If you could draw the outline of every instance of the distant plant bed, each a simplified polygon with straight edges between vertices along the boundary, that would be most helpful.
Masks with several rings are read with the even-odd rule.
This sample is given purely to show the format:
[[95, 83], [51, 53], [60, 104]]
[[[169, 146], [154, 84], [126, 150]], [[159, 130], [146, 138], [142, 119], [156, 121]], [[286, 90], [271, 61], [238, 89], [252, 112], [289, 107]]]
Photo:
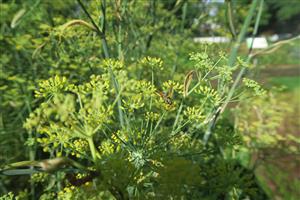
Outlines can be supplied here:
[[269, 54], [267, 54], [258, 58], [258, 64], [261, 65], [265, 65], [272, 68], [274, 65], [280, 67], [284, 66], [286, 67], [290, 67], [290, 65], [295, 65], [299, 66], [300, 64], [299, 59], [300, 61], [300, 50], [299, 48], [300, 42], [299, 40], [295, 40], [293, 43], [285, 45], [273, 52]]
[[270, 78], [270, 80], [269, 82], [273, 85], [278, 86], [282, 86], [286, 88], [286, 90], [293, 90], [297, 89], [300, 90], [300, 76], [295, 76], [297, 77], [276, 77]]

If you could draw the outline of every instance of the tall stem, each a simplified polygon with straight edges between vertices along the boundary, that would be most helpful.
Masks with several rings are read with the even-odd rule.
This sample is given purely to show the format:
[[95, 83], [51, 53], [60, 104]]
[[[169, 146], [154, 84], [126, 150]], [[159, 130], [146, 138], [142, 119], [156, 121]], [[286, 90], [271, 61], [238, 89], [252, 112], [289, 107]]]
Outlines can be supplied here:
[[103, 17], [102, 33], [102, 41], [103, 47], [105, 58], [109, 58], [110, 57], [108, 49], [108, 46], [106, 38], [106, 33], [105, 35], [106, 29], [106, 0], [102, 0], [101, 3], [101, 9]]
[[230, 0], [228, 0], [227, 3], [227, 18], [229, 23], [229, 27], [234, 40], [236, 39], [236, 32], [233, 20], [234, 18], [232, 5], [232, 1]]
[[[249, 63], [251, 59], [251, 54], [254, 38], [257, 33], [263, 9], [264, 0], [261, 0], [260, 2], [258, 15], [257, 16], [254, 28], [252, 35], [252, 38], [249, 50], [248, 55], [246, 62], [247, 63]], [[232, 97], [239, 82], [246, 71], [246, 69], [243, 65], [243, 67], [240, 71], [233, 84], [231, 87], [227, 97], [223, 105], [222, 106], [221, 112], [223, 112], [227, 106]]]
[[[241, 31], [237, 39], [237, 42], [234, 43], [232, 50], [230, 54], [228, 63], [229, 67], [233, 67], [236, 61], [237, 57], [237, 52], [245, 37], [249, 26], [250, 26], [251, 20], [254, 15], [255, 11], [255, 9], [259, 0], [253, 0], [248, 14], [245, 20]], [[206, 145], [214, 128], [218, 118], [220, 115], [224, 110], [228, 104], [233, 95], [236, 88], [246, 69], [242, 68], [230, 89], [230, 90], [225, 101], [221, 107], [215, 110], [214, 113], [212, 120], [211, 120], [205, 133], [203, 139], [204, 144]], [[263, 6], [263, 0], [260, 0], [260, 3], [259, 12], [257, 16], [254, 31], [253, 30], [254, 35], [256, 34], [261, 16], [261, 14]], [[248, 60], [249, 58], [251, 56], [248, 56]]]
[[87, 139], [88, 141], [89, 146], [92, 156], [94, 163], [97, 159], [96, 151], [97, 153], [97, 151], [94, 144], [93, 137], [92, 136]]
[[[98, 34], [101, 38], [102, 44], [103, 49], [105, 58], [109, 58], [109, 55], [107, 42], [105, 34], [105, 30], [103, 27], [103, 31], [101, 31], [87, 10], [84, 5], [81, 1], [82, 0], [77, 0], [77, 1], [84, 12], [90, 20], [94, 27], [95, 27]], [[103, 12], [103, 4], [101, 4], [101, 8]], [[104, 16], [105, 18], [105, 14], [103, 14]]]
[[[100, 36], [102, 43], [105, 58], [109, 58], [108, 46], [107, 43], [106, 39], [105, 30], [106, 8], [106, 1], [104, 0], [102, 0], [101, 6], [101, 10], [103, 15], [103, 27], [101, 31], [85, 7], [81, 0], [77, 0], [77, 1], [91, 22], [95, 27], [99, 36]], [[113, 72], [111, 67], [109, 65], [108, 70], [110, 75], [117, 95], [119, 94], [119, 87], [118, 82]], [[122, 128], [124, 127], [124, 116], [123, 116], [121, 100], [119, 97], [117, 102], [118, 106], [118, 110], [120, 123]]]
[[234, 44], [229, 57], [228, 65], [231, 67], [233, 67], [236, 61], [237, 55], [238, 50], [243, 41], [245, 37], [249, 26], [250, 26], [251, 20], [254, 15], [255, 11], [255, 9], [259, 0], [253, 0], [248, 14], [246, 18], [242, 27], [242, 29], [239, 35], [238, 36], [237, 40]]

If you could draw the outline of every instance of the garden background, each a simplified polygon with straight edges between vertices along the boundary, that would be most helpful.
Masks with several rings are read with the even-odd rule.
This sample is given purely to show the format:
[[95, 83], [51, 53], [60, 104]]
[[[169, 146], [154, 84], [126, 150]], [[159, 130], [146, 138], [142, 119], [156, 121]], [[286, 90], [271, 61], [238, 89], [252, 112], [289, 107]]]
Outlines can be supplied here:
[[[300, 130], [300, 34], [300, 3], [296, 0], [277, 1], [273, 0], [229, 0], [223, 1], [167, 0], [26, 0], [1, 0], [0, 7], [0, 67], [0, 103], [0, 199], [296, 199], [300, 198], [300, 162], [299, 158]], [[264, 47], [257, 40], [258, 36]]]

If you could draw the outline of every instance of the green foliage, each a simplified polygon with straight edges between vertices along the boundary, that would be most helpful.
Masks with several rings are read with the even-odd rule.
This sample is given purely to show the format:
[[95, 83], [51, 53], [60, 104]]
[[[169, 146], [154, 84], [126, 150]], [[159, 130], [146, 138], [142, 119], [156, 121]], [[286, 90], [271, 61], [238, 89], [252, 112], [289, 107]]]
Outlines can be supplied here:
[[286, 1], [267, 0], [266, 1], [267, 7], [270, 9], [276, 10], [276, 16], [279, 20], [284, 21], [288, 20], [294, 17], [298, 17], [296, 16], [299, 15], [300, 11], [300, 6], [299, 2], [295, 1], [286, 2]]
[[[221, 112], [219, 107], [231, 101], [236, 101], [239, 96], [249, 98], [248, 89], [253, 89], [257, 95], [264, 95], [265, 91], [255, 82], [249, 79], [244, 80], [246, 87], [240, 85], [233, 98], [229, 95], [234, 81], [233, 74], [249, 64], [241, 59], [233, 66], [229, 67], [227, 55], [221, 51], [217, 45], [196, 45], [186, 38], [191, 35], [192, 29], [186, 29], [186, 17], [191, 17], [186, 8], [195, 4], [184, 1], [177, 1], [169, 4], [163, 1], [90, 1], [81, 3], [81, 1], [30, 1], [20, 3], [6, 2], [0, 4], [3, 9], [1, 20], [1, 69], [1, 92], [1, 146], [7, 154], [1, 158], [1, 173], [10, 170], [21, 173], [28, 167], [27, 173], [33, 173], [30, 178], [19, 179], [25, 184], [21, 189], [29, 189], [17, 194], [25, 199], [202, 199], [230, 199], [265, 197], [260, 192], [253, 173], [241, 165], [235, 155], [243, 144], [243, 139], [231, 123], [220, 113], [220, 120], [216, 121], [216, 111]], [[13, 181], [5, 176], [5, 185], [3, 191], [12, 189]], [[213, 129], [214, 133], [206, 144], [202, 139], [207, 131]], [[19, 165], [9, 164], [12, 160], [26, 160]], [[8, 148], [9, 141], [15, 141], [17, 148]], [[12, 192], [3, 198], [14, 198]]]
[[274, 85], [280, 87], [284, 87], [284, 89], [288, 91], [299, 90], [300, 84], [300, 77], [298, 76], [294, 76], [296, 77], [275, 77], [271, 78], [270, 82]]
[[[116, 194], [111, 192], [114, 196], [118, 195], [131, 197], [140, 196], [147, 198], [155, 198], [161, 196], [176, 198], [186, 197], [192, 195], [194, 199], [198, 194], [203, 197], [207, 195], [230, 192], [232, 188], [228, 188], [228, 178], [223, 177], [224, 173], [211, 166], [211, 173], [206, 169], [200, 170], [202, 165], [208, 165], [206, 160], [194, 162], [188, 158], [177, 156], [202, 152], [203, 158], [214, 157], [215, 148], [223, 148], [232, 149], [232, 145], [239, 145], [239, 140], [234, 140], [229, 145], [221, 135], [216, 138], [218, 145], [222, 140], [222, 147], [212, 143], [212, 152], [206, 150], [202, 142], [194, 138], [201, 136], [211, 118], [211, 111], [222, 102], [222, 95], [212, 85], [210, 81], [215, 79], [222, 80], [222, 88], [230, 87], [231, 81], [222, 64], [227, 59], [222, 56], [215, 63], [205, 54], [192, 54], [191, 59], [195, 64], [197, 83], [189, 90], [187, 96], [183, 98], [183, 79], [180, 83], [170, 80], [162, 83], [162, 88], [172, 93], [168, 102], [165, 94], [157, 94], [160, 89], [149, 81], [129, 78], [130, 69], [113, 60], [104, 60], [105, 65], [101, 68], [102, 74], [92, 75], [89, 82], [80, 84], [72, 84], [67, 78], [57, 76], [41, 82], [35, 96], [40, 99], [40, 105], [32, 112], [24, 125], [26, 129], [37, 133], [37, 145], [42, 146], [44, 151], [56, 157], [74, 155], [94, 165], [99, 173], [103, 174], [103, 178], [98, 184], [105, 191], [117, 190]], [[142, 59], [141, 62], [152, 74], [153, 81], [163, 70], [162, 60], [148, 57]], [[216, 174], [223, 174], [218, 182], [224, 183], [215, 189], [210, 186], [204, 186], [204, 191], [209, 187], [211, 192], [199, 192], [199, 188], [203, 182], [208, 182]], [[126, 123], [124, 128], [117, 122], [118, 116], [116, 101], [122, 96], [122, 108]], [[120, 87], [119, 95], [113, 86], [107, 67], [108, 65], [113, 71]], [[229, 176], [236, 169], [226, 167], [228, 161], [223, 161], [214, 167], [224, 167]], [[237, 179], [233, 179], [232, 186], [240, 185], [240, 173]], [[244, 191], [246, 187], [238, 190]], [[127, 193], [129, 189], [132, 193]]]
[[300, 44], [300, 40], [295, 40], [294, 42], [285, 45], [273, 52], [269, 54], [259, 57], [258, 62], [259, 64], [267, 66], [274, 65], [279, 65], [278, 67], [282, 66], [283, 67], [287, 66], [285, 65], [298, 65], [299, 63], [300, 56], [300, 51], [298, 47]]
[[13, 200], [14, 196], [15, 195], [11, 192], [8, 193], [0, 197], [1, 200]]
[[261, 88], [261, 87], [256, 81], [248, 79], [249, 78], [245, 78], [244, 77], [243, 82], [245, 85], [247, 87], [253, 90], [255, 95], [257, 96], [264, 95], [265, 95], [266, 91]]
[[300, 184], [300, 182], [297, 178], [293, 177], [292, 178], [290, 174], [288, 174], [286, 170], [274, 165], [270, 164], [266, 164], [265, 167], [266, 175], [262, 178], [271, 180], [278, 189], [277, 191], [268, 191], [268, 194], [271, 198], [282, 197], [286, 199], [290, 199], [292, 200], [297, 199], [299, 195], [299, 190], [296, 188], [299, 188]]
[[[243, 133], [243, 139], [245, 147], [240, 153], [240, 158], [244, 157], [244, 165], [251, 167], [255, 166], [259, 163], [261, 158], [264, 158], [265, 150], [271, 149], [275, 149], [279, 151], [285, 152], [287, 154], [295, 154], [299, 153], [299, 140], [295, 136], [293, 132], [279, 132], [280, 128], [288, 116], [292, 114], [293, 110], [288, 104], [287, 102], [280, 100], [277, 96], [276, 92], [270, 92], [265, 95], [254, 98], [256, 99], [251, 99], [251, 105], [248, 101], [244, 101], [238, 109], [236, 109], [236, 121], [235, 123], [237, 131]], [[252, 153], [257, 153], [262, 156], [251, 160], [250, 158]]]

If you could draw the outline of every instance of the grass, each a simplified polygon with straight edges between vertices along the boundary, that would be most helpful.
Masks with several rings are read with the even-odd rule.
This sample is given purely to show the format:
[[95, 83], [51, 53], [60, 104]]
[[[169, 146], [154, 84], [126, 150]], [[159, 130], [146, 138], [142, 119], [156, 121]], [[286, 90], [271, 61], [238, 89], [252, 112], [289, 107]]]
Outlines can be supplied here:
[[272, 163], [268, 163], [258, 169], [258, 173], [262, 175], [259, 178], [260, 183], [267, 193], [272, 199], [281, 199], [294, 200], [299, 199], [299, 197], [300, 193], [298, 189], [300, 186], [300, 180], [296, 178], [291, 178], [291, 173], [287, 171], [280, 168], [274, 164]]
[[282, 86], [286, 87], [287, 92], [288, 91], [291, 91], [296, 89], [300, 89], [300, 76], [295, 76], [297, 77], [273, 77], [269, 79], [269, 83], [272, 85], [277, 86]]

